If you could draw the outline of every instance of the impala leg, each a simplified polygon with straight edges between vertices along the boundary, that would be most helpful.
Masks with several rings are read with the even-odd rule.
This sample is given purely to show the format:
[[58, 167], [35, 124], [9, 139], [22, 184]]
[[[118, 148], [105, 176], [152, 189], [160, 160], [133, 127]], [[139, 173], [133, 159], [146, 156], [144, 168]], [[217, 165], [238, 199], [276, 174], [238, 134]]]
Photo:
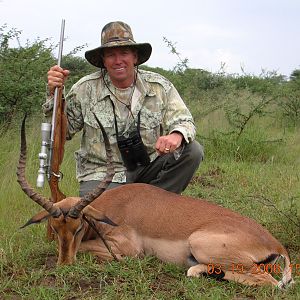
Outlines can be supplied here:
[[131, 227], [124, 225], [123, 226], [119, 226], [115, 228], [110, 232], [106, 236], [107, 241], [112, 243], [119, 251], [122, 255], [127, 256], [136, 257], [141, 255], [142, 251], [142, 246], [140, 240], [135, 232]]
[[[278, 281], [269, 274], [267, 273], [258, 274], [250, 273], [236, 273], [238, 272], [233, 273], [232, 271], [228, 271], [224, 272], [225, 276], [222, 279], [234, 281], [247, 285], [271, 285], [276, 286], [278, 285]], [[187, 276], [195, 277], [199, 277], [201, 275], [199, 274], [207, 273], [210, 267], [210, 266], [203, 264], [200, 264], [193, 266], [188, 269]]]
[[[265, 284], [277, 285], [278, 281], [271, 276], [271, 274], [260, 272], [254, 267], [253, 259], [258, 261], [263, 257], [268, 255], [268, 253], [260, 253], [260, 255], [256, 254], [257, 260], [255, 257], [255, 253], [247, 252], [247, 248], [243, 247], [243, 244], [238, 244], [236, 238], [229, 235], [209, 232], [204, 233], [199, 231], [192, 234], [189, 239], [191, 253], [199, 264], [192, 266], [188, 271], [187, 275], [197, 277], [202, 273], [208, 273], [212, 268], [216, 271], [214, 275], [219, 275], [222, 279], [231, 280], [249, 285], [267, 285]], [[241, 270], [232, 272], [231, 266], [237, 266], [238, 264], [243, 267]]]
[[208, 272], [207, 271], [207, 267], [208, 269], [207, 265], [203, 264], [197, 264], [197, 265], [190, 267], [187, 272], [187, 276], [192, 277], [199, 277], [200, 275], [200, 274]]
[[[82, 242], [81, 243], [79, 250], [81, 252], [90, 252], [94, 254], [99, 260], [113, 260], [113, 257], [104, 244], [101, 239], [96, 239], [94, 240], [90, 240]], [[112, 251], [116, 256], [118, 260], [121, 260], [123, 256], [122, 255], [118, 249], [111, 243], [109, 243], [110, 246]]]
[[[135, 257], [141, 255], [141, 246], [135, 233], [130, 227], [126, 226], [119, 226], [115, 228], [108, 226], [108, 228], [102, 228], [106, 242], [109, 246], [114, 254], [120, 259], [125, 256], [130, 256]], [[79, 251], [89, 251], [91, 252], [101, 259], [107, 260], [111, 260], [112, 256], [106, 247], [101, 239], [83, 241], [80, 246]]]
[[265, 273], [259, 274], [251, 273], [251, 271], [247, 273], [234, 273], [231, 271], [226, 271], [225, 274], [224, 279], [229, 280], [235, 281], [246, 285], [253, 285], [257, 286], [262, 285], [271, 285], [276, 286], [278, 285], [278, 281], [274, 278], [273, 278], [271, 274]]

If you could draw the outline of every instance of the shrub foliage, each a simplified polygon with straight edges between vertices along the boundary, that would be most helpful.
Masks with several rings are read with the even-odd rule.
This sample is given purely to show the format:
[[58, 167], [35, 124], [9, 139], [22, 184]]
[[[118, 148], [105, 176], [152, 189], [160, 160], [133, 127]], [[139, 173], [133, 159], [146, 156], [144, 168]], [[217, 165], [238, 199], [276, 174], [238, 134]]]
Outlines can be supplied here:
[[[222, 69], [215, 74], [202, 69], [188, 68], [188, 59], [182, 59], [173, 43], [164, 38], [167, 46], [171, 48], [171, 53], [176, 55], [179, 62], [172, 70], [142, 66], [141, 68], [160, 73], [172, 81], [191, 110], [199, 129], [199, 138], [203, 139], [207, 145], [233, 145], [240, 149], [242, 143], [248, 140], [253, 146], [267, 141], [261, 140], [262, 136], [267, 140], [274, 140], [274, 137], [267, 136], [260, 120], [264, 118], [263, 126], [278, 126], [284, 130], [289, 127], [299, 127], [300, 99], [299, 69], [294, 70], [289, 78], [274, 72], [263, 71], [259, 76], [245, 73], [239, 74], [227, 74]], [[54, 65], [56, 60], [53, 53], [57, 46], [50, 43], [49, 39], [43, 40], [38, 39], [16, 47], [10, 46], [13, 41], [19, 41], [20, 31], [2, 26], [0, 30], [0, 122], [1, 128], [10, 126], [12, 121], [25, 113], [32, 114], [39, 112], [46, 93], [46, 74], [50, 66]], [[63, 57], [63, 67], [70, 70], [71, 74], [66, 87], [66, 91], [81, 77], [96, 70], [84, 58], [76, 56], [77, 51], [85, 46], [79, 46], [74, 50]], [[253, 125], [264, 133], [256, 136], [255, 141], [250, 138], [253, 134]], [[204, 126], [202, 122], [213, 123], [213, 126]], [[227, 150], [232, 153], [231, 147]]]

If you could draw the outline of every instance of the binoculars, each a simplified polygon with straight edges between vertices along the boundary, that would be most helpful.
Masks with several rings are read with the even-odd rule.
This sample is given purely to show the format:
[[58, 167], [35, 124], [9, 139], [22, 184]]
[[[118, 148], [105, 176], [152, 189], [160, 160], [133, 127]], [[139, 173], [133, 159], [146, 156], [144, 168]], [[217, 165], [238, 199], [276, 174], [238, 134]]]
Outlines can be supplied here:
[[139, 133], [136, 129], [130, 133], [128, 139], [121, 135], [117, 137], [117, 142], [124, 164], [128, 171], [132, 171], [134, 170], [139, 166], [146, 166], [150, 163], [150, 159], [145, 146]]

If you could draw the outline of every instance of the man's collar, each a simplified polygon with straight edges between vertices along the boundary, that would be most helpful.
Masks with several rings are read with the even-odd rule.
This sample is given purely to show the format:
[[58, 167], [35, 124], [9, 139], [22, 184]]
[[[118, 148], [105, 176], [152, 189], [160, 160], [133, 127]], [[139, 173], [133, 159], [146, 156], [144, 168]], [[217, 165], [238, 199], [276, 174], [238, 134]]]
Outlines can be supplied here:
[[[153, 96], [156, 94], [155, 93], [147, 81], [144, 80], [141, 73], [139, 71], [137, 74], [136, 82], [136, 86], [137, 88], [143, 96], [143, 97], [148, 96]], [[103, 79], [103, 85], [98, 98], [100, 102], [101, 101], [106, 97], [111, 95], [111, 90], [113, 90], [114, 86], [110, 79], [109, 75], [106, 72], [101, 78], [102, 81]]]

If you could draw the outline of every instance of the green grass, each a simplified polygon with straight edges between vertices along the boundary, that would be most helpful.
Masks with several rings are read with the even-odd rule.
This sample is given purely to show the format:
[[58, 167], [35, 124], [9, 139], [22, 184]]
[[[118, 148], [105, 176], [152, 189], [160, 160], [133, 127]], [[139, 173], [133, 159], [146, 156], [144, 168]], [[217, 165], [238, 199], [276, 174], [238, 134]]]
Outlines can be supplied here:
[[[56, 267], [57, 254], [55, 242], [45, 241], [46, 231], [45, 224], [31, 226], [24, 229], [18, 229], [40, 208], [24, 195], [17, 183], [15, 174], [19, 150], [19, 130], [12, 130], [0, 136], [0, 179], [0, 299], [68, 299], [224, 299], [300, 299], [300, 270], [294, 272], [295, 286], [285, 291], [281, 291], [270, 287], [249, 287], [236, 283], [215, 280], [207, 277], [189, 278], [185, 276], [186, 269], [170, 264], [165, 264], [152, 257], [141, 259], [128, 258], [121, 262], [109, 262], [98, 264], [94, 257], [88, 254], [79, 254], [75, 265], [64, 267]], [[264, 159], [255, 159], [256, 155], [248, 156], [246, 152], [240, 157], [221, 149], [227, 144], [215, 145], [209, 140], [204, 141], [206, 148], [206, 158], [185, 193], [197, 197], [202, 197], [253, 218], [263, 225], [288, 248], [293, 264], [300, 263], [300, 164], [299, 155], [300, 145], [299, 130], [292, 130], [284, 133], [284, 142], [274, 148], [258, 149], [259, 153], [264, 153]], [[62, 169], [64, 176], [60, 189], [67, 195], [78, 195], [78, 185], [75, 178], [75, 166], [73, 153], [79, 142], [77, 137], [75, 140], [67, 143], [65, 157]], [[39, 127], [30, 125], [27, 135], [29, 144], [27, 176], [31, 184], [35, 184], [38, 167], [38, 153], [40, 149]], [[273, 127], [269, 132], [273, 136], [280, 131]], [[50, 191], [45, 187], [43, 194], [48, 195]], [[252, 145], [247, 144], [248, 152]], [[229, 146], [226, 151], [233, 151]]]

